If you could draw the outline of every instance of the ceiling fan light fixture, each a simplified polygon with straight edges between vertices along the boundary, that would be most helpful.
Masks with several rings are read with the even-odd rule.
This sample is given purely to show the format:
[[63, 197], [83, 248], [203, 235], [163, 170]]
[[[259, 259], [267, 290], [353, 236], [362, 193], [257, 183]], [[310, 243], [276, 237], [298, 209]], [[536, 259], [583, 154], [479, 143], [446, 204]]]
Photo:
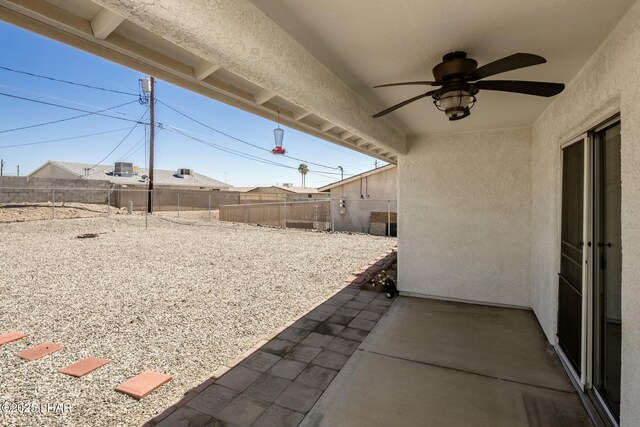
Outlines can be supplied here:
[[476, 100], [475, 96], [470, 91], [462, 90], [453, 90], [442, 93], [435, 99], [434, 103], [439, 110], [445, 112], [446, 116], [451, 120], [455, 120], [461, 118], [467, 114], [466, 112], [475, 104]]
[[476, 99], [475, 95], [481, 90], [487, 90], [516, 93], [545, 97], [555, 96], [563, 91], [565, 86], [561, 83], [507, 80], [483, 80], [488, 77], [509, 71], [545, 63], [546, 59], [538, 55], [526, 53], [517, 53], [478, 67], [476, 61], [467, 57], [466, 52], [457, 51], [446, 54], [441, 62], [433, 68], [434, 81], [410, 81], [385, 84], [374, 86], [376, 88], [411, 85], [443, 86], [439, 89], [431, 90], [398, 103], [373, 115], [373, 118], [382, 117], [396, 110], [426, 97], [431, 96], [436, 107], [445, 113], [450, 121], [464, 119], [470, 115], [470, 109], [475, 105]]

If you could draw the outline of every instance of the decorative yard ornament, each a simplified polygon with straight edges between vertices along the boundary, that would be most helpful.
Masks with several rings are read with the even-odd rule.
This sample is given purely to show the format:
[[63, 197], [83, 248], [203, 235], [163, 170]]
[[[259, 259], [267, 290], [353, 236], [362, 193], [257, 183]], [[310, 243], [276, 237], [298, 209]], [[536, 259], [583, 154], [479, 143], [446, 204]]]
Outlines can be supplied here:
[[278, 125], [276, 129], [274, 129], [274, 134], [275, 146], [272, 150], [273, 155], [284, 155], [286, 152], [282, 145], [284, 130], [280, 128], [280, 114], [278, 110]]

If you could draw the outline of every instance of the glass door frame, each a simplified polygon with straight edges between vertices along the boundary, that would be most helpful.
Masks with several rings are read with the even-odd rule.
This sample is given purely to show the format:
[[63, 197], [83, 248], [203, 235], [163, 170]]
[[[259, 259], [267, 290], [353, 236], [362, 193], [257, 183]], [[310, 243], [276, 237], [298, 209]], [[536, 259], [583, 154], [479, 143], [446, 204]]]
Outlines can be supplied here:
[[583, 144], [584, 151], [583, 168], [583, 223], [582, 290], [581, 342], [580, 372], [576, 371], [561, 346], [557, 346], [564, 363], [575, 382], [584, 392], [589, 380], [590, 362], [587, 349], [591, 347], [589, 332], [592, 328], [592, 320], [590, 303], [593, 293], [593, 287], [590, 275], [592, 251], [592, 217], [590, 208], [592, 201], [592, 183], [590, 178], [592, 174], [592, 144], [590, 140], [590, 133], [586, 132], [561, 145], [559, 180], [559, 218], [558, 241], [561, 246], [562, 204], [562, 188], [564, 168], [564, 149], [575, 144]]
[[[589, 342], [589, 346], [584, 349], [587, 350], [587, 364], [588, 372], [586, 385], [586, 393], [593, 402], [604, 423], [608, 426], [613, 427], [618, 427], [619, 423], [606, 402], [596, 387], [594, 382], [595, 368], [595, 339], [596, 329], [595, 320], [596, 304], [600, 302], [596, 298], [595, 291], [595, 285], [593, 282], [596, 278], [596, 264], [591, 264], [589, 273], [591, 284], [591, 295], [589, 303], [589, 327], [588, 331]], [[620, 115], [616, 114], [590, 131], [588, 140], [592, 150], [596, 150], [596, 135], [600, 132], [621, 123]], [[589, 211], [592, 222], [595, 211], [599, 208], [594, 204], [601, 202], [596, 197], [596, 185], [595, 180], [599, 178], [595, 172], [597, 158], [592, 153], [591, 166], [592, 173], [589, 179], [591, 183], [590, 197], [592, 201]], [[595, 225], [593, 221], [590, 225], [591, 233], [591, 238], [595, 237]], [[589, 248], [592, 258], [595, 254], [596, 246], [595, 243]]]
[[558, 222], [559, 226], [557, 231], [559, 250], [561, 243], [563, 168], [564, 160], [564, 149], [575, 144], [584, 144], [584, 152], [583, 219], [583, 255], [582, 288], [583, 292], [582, 311], [582, 324], [580, 373], [575, 370], [564, 351], [560, 345], [555, 346], [564, 366], [576, 387], [580, 389], [590, 400], [600, 419], [608, 427], [619, 427], [619, 423], [594, 385], [594, 337], [595, 331], [594, 318], [596, 302], [594, 284], [595, 275], [593, 259], [595, 254], [594, 247], [594, 234], [595, 192], [595, 157], [594, 153], [596, 133], [615, 125], [621, 121], [619, 112], [584, 133], [571, 139], [560, 146], [559, 196]]

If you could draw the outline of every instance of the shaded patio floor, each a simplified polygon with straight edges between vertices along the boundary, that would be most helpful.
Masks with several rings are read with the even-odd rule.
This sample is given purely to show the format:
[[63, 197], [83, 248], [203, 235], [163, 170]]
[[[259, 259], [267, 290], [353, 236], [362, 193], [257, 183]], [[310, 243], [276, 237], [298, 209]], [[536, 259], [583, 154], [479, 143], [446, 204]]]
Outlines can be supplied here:
[[490, 426], [571, 427], [592, 426], [577, 394], [570, 383], [555, 353], [546, 341], [532, 311], [413, 298], [399, 297], [353, 355], [300, 425], [305, 426], [434, 426]]
[[147, 423], [159, 426], [267, 426], [344, 427], [403, 426], [455, 427], [466, 426], [581, 427], [591, 425], [582, 404], [531, 311], [398, 296], [392, 303], [383, 294], [347, 287], [257, 349], [227, 372], [208, 381], [189, 393], [173, 411]]

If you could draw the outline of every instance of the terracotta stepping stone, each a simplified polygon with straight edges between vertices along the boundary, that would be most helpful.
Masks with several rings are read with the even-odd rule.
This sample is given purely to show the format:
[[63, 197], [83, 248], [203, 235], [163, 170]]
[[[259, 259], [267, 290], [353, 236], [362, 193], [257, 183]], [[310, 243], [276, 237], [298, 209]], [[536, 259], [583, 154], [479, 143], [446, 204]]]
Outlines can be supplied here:
[[8, 343], [25, 337], [27, 335], [19, 332], [10, 332], [0, 336], [0, 345]]
[[99, 358], [95, 357], [88, 357], [59, 370], [59, 372], [76, 377], [81, 377], [109, 363], [108, 359]]
[[115, 390], [122, 393], [127, 394], [137, 399], [142, 399], [165, 383], [171, 380], [172, 376], [152, 371], [146, 371], [117, 386]]
[[51, 342], [46, 342], [41, 344], [34, 346], [16, 354], [19, 357], [28, 361], [34, 361], [54, 352], [61, 350], [63, 346], [59, 344]]

